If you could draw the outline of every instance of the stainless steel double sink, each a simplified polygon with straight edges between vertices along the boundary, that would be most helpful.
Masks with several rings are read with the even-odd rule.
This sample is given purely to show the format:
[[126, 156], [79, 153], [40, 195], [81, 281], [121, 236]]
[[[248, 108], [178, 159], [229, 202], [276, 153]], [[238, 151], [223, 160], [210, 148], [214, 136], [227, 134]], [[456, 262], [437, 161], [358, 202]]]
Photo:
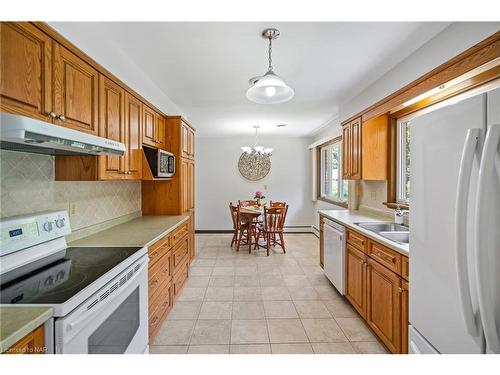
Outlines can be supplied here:
[[354, 223], [362, 228], [373, 232], [387, 239], [395, 242], [401, 244], [409, 244], [409, 228], [404, 225], [393, 223], [375, 223], [372, 222], [368, 223]]

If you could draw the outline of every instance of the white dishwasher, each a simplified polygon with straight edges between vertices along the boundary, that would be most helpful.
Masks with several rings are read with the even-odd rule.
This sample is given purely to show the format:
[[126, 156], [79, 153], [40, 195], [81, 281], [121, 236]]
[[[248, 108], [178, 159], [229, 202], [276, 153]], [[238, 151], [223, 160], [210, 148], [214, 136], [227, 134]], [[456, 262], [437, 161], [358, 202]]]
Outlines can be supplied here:
[[345, 245], [345, 227], [326, 218], [323, 218], [324, 222], [323, 234], [324, 264], [324, 272], [327, 277], [342, 295], [344, 295], [344, 289]]

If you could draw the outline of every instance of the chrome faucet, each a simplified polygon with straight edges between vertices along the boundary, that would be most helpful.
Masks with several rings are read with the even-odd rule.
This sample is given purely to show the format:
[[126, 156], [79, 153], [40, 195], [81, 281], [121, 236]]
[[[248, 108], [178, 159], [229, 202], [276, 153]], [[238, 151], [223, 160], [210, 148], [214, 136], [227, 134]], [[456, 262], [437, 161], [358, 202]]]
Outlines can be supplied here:
[[409, 215], [409, 210], [401, 210], [400, 206], [398, 205], [396, 206], [395, 215], [395, 223], [399, 224], [403, 224], [404, 222], [404, 217], [408, 217]]

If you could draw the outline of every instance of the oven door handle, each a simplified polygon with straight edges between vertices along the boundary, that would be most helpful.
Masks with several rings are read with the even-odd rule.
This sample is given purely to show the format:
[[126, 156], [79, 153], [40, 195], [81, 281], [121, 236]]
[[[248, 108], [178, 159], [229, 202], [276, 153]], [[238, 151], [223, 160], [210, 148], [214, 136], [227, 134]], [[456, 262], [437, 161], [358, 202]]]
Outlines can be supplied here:
[[76, 319], [72, 322], [68, 324], [67, 329], [71, 331], [78, 329], [79, 326], [86, 321], [91, 318], [97, 313], [123, 293], [127, 286], [128, 286], [136, 279], [137, 279], [147, 266], [149, 264], [145, 261], [138, 270], [134, 274], [129, 280], [118, 289], [118, 293], [113, 293], [111, 298], [109, 297], [102, 301], [98, 303], [95, 307], [90, 310], [86, 311], [82, 316]]

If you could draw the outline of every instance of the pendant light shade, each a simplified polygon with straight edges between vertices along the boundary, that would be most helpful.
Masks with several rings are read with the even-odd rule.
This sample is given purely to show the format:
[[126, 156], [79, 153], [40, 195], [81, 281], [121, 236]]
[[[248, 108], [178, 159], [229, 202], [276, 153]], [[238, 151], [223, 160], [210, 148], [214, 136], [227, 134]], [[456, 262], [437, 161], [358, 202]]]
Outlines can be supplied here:
[[268, 71], [264, 76], [254, 79], [254, 83], [247, 91], [246, 96], [251, 101], [260, 104], [277, 104], [286, 102], [292, 99], [295, 93], [293, 89], [286, 84], [283, 80], [272, 71]]
[[268, 57], [268, 71], [262, 76], [251, 78], [249, 82], [251, 86], [247, 90], [246, 95], [247, 99], [258, 104], [277, 104], [286, 102], [292, 99], [295, 93], [293, 89], [284, 82], [284, 80], [274, 73], [272, 63], [272, 40], [278, 38], [280, 34], [279, 30], [272, 28], [263, 30], [262, 37], [268, 40], [269, 44]]

